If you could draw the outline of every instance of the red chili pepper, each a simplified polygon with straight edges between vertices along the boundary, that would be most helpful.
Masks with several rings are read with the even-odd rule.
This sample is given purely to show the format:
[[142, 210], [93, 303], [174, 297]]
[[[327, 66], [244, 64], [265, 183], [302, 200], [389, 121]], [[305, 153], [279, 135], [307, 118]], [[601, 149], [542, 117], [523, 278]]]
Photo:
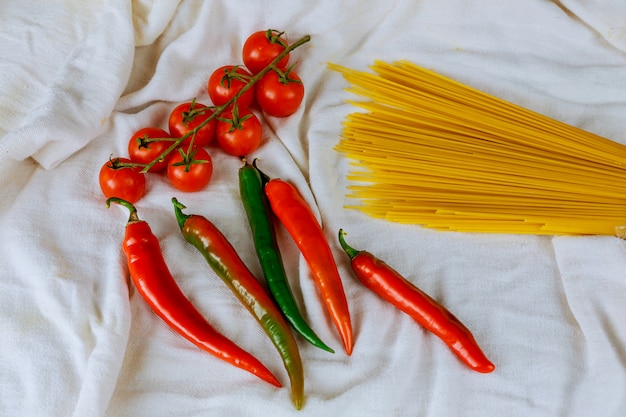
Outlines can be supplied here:
[[187, 215], [181, 211], [186, 207], [173, 197], [174, 211], [183, 236], [192, 245], [203, 255], [213, 270], [224, 282], [244, 305], [261, 326], [275, 346], [280, 355], [291, 382], [292, 399], [296, 408], [301, 409], [303, 401], [304, 379], [302, 361], [296, 341], [287, 322], [278, 308], [257, 279], [244, 263], [228, 240], [214, 224], [204, 217], [199, 215]]
[[339, 234], [340, 244], [350, 258], [352, 268], [357, 278], [368, 288], [414, 319], [418, 323], [443, 340], [458, 358], [473, 370], [483, 373], [492, 372], [495, 368], [494, 364], [489, 361], [478, 345], [470, 331], [449, 311], [393, 269], [387, 264], [370, 253], [365, 251], [359, 251], [349, 246], [344, 239], [344, 232], [340, 229]]
[[148, 223], [139, 219], [135, 207], [127, 201], [114, 197], [107, 200], [107, 207], [112, 202], [128, 207], [130, 214], [126, 227], [123, 248], [127, 258], [129, 271], [138, 292], [156, 314], [168, 324], [172, 329], [203, 350], [231, 364], [247, 371], [276, 386], [281, 387], [280, 381], [260, 361], [214, 329], [185, 296], [178, 286], [170, 272], [162, 254], [158, 240], [152, 232]]
[[265, 186], [265, 192], [273, 212], [294, 240], [309, 266], [326, 307], [342, 339], [345, 350], [349, 356], [353, 348], [353, 335], [349, 309], [342, 282], [329, 244], [320, 225], [309, 206], [294, 186], [288, 182], [280, 179], [270, 179]]

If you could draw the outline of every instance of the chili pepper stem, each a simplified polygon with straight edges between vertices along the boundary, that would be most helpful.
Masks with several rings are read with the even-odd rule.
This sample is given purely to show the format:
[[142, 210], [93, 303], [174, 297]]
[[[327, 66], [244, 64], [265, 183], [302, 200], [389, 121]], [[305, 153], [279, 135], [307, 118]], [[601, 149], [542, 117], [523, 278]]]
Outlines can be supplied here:
[[130, 211], [128, 223], [139, 221], [139, 218], [135, 206], [131, 203], [127, 201], [117, 197], [112, 197], [108, 199], [107, 198], [106, 204], [108, 209], [110, 206], [111, 202], [114, 202], [127, 208]]
[[258, 158], [255, 158], [252, 163], [253, 167], [259, 172], [259, 174], [261, 177], [263, 185], [267, 184], [269, 182], [271, 178], [260, 169], [258, 168], [257, 163]]
[[190, 216], [188, 215], [183, 213], [182, 210], [186, 208], [186, 206], [178, 201], [174, 196], [171, 200], [174, 206], [175, 215], [179, 226], [182, 229], [186, 221]]
[[347, 233], [342, 230], [344, 229], [339, 229], [338, 236], [339, 241], [342, 248], [344, 250], [351, 260], [355, 257], [360, 253], [363, 252], [358, 250], [357, 250], [348, 245], [345, 240], [344, 237]]

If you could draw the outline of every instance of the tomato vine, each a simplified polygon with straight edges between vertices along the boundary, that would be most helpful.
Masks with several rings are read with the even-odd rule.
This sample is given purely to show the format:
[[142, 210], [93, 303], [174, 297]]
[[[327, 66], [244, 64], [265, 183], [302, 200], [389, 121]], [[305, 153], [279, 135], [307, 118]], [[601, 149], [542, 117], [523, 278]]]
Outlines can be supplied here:
[[[153, 133], [130, 137], [129, 153], [136, 153], [138, 157], [131, 156], [117, 163], [116, 169], [132, 169], [143, 174], [167, 168], [169, 180], [171, 170], [186, 174], [201, 169], [191, 169], [196, 165], [212, 165], [208, 152], [199, 152], [198, 149], [209, 144], [217, 136], [218, 126], [228, 124], [227, 132], [222, 128], [222, 140], [218, 142], [223, 151], [233, 156], [242, 156], [255, 150], [262, 143], [261, 125], [256, 116], [241, 99], [244, 95], [253, 96], [257, 85], [269, 72], [276, 73], [289, 84], [299, 82], [297, 76], [290, 76], [293, 65], [286, 70], [286, 63], [292, 51], [310, 41], [310, 36], [306, 35], [289, 45], [283, 38], [284, 33], [272, 29], [261, 32], [272, 51], [267, 51], [273, 59], [260, 70], [255, 69], [251, 74], [240, 65], [230, 65], [219, 68], [216, 72], [224, 69], [220, 75], [220, 83], [229, 84], [235, 80], [244, 84], [226, 100], [209, 106], [197, 103], [195, 97], [191, 102], [179, 105], [170, 115], [170, 133], [157, 128], [143, 128]], [[198, 179], [189, 175], [189, 181], [197, 185]], [[277, 115], [260, 107], [263, 112], [271, 116]], [[176, 120], [172, 121], [174, 111], [178, 112]], [[256, 38], [257, 32], [248, 38]], [[152, 134], [157, 131], [162, 131], [159, 135]], [[176, 158], [175, 165], [169, 161]]]
[[[181, 144], [186, 139], [192, 134], [211, 121], [232, 104], [243, 94], [251, 88], [277, 63], [285, 56], [293, 50], [310, 41], [310, 35], [305, 35], [297, 41], [287, 46], [271, 63], [258, 73], [251, 77], [247, 84], [243, 88], [224, 104], [215, 108], [213, 115], [206, 119], [205, 121], [188, 133], [175, 141], [159, 156], [165, 158]], [[159, 161], [155, 160], [145, 166], [142, 171], [146, 172]]]

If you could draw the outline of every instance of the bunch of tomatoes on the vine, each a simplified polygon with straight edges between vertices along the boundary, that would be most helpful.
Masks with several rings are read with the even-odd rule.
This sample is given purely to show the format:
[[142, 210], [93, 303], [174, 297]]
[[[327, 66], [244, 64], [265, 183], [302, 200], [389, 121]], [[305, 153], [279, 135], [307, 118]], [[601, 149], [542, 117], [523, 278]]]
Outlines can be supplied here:
[[244, 43], [242, 50], [243, 65], [225, 65], [213, 71], [207, 83], [207, 91], [213, 105], [202, 104], [194, 100], [177, 105], [169, 115], [167, 131], [158, 127], [143, 127], [129, 137], [128, 157], [111, 157], [102, 167], [99, 174], [100, 187], [107, 198], [118, 197], [133, 203], [137, 201], [145, 194], [147, 187], [147, 173], [165, 173], [171, 184], [181, 191], [192, 192], [201, 190], [210, 182], [213, 172], [213, 163], [209, 151], [211, 146], [233, 156], [244, 157], [255, 151], [262, 143], [262, 123], [251, 108], [256, 104], [265, 115], [276, 117], [287, 117], [296, 112], [304, 98], [304, 87], [300, 78], [293, 70], [294, 65], [289, 66], [289, 55], [291, 51], [309, 40], [308, 35], [292, 44], [288, 44], [282, 32], [270, 29], [251, 34]]

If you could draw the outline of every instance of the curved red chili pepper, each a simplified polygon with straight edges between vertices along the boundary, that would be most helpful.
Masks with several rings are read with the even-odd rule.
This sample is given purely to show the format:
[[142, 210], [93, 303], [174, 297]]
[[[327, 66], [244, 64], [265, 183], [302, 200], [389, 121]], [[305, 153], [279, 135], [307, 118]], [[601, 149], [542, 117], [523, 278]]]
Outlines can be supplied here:
[[107, 207], [113, 202], [123, 205], [131, 211], [125, 230], [123, 250], [127, 258], [129, 272], [138, 292], [156, 314], [174, 330], [186, 339], [205, 351], [235, 366], [245, 370], [276, 386], [281, 387], [280, 381], [260, 361], [214, 329], [186, 297], [180, 289], [171, 274], [162, 254], [158, 240], [152, 232], [148, 223], [139, 219], [135, 207], [127, 201], [115, 197], [107, 199]]
[[368, 252], [355, 250], [346, 243], [343, 237], [344, 233], [341, 229], [339, 235], [340, 244], [350, 258], [352, 268], [357, 278], [368, 288], [414, 319], [418, 323], [443, 340], [458, 358], [473, 370], [483, 373], [492, 372], [495, 368], [494, 364], [490, 362], [478, 345], [470, 331], [450, 312], [384, 262]]
[[186, 207], [173, 197], [175, 214], [184, 238], [203, 255], [212, 269], [224, 282], [244, 305], [265, 331], [276, 348], [280, 355], [291, 382], [292, 399], [297, 409], [301, 409], [303, 402], [304, 379], [302, 361], [296, 341], [287, 322], [278, 308], [257, 279], [248, 268], [227, 239], [215, 225], [203, 216], [197, 215], [188, 215], [181, 212]]
[[291, 236], [308, 264], [326, 307], [342, 339], [345, 350], [349, 356], [353, 348], [353, 338], [352, 327], [348, 305], [343, 286], [331, 249], [320, 225], [309, 206], [294, 186], [288, 182], [280, 179], [270, 179], [265, 186], [265, 192], [273, 212]]

